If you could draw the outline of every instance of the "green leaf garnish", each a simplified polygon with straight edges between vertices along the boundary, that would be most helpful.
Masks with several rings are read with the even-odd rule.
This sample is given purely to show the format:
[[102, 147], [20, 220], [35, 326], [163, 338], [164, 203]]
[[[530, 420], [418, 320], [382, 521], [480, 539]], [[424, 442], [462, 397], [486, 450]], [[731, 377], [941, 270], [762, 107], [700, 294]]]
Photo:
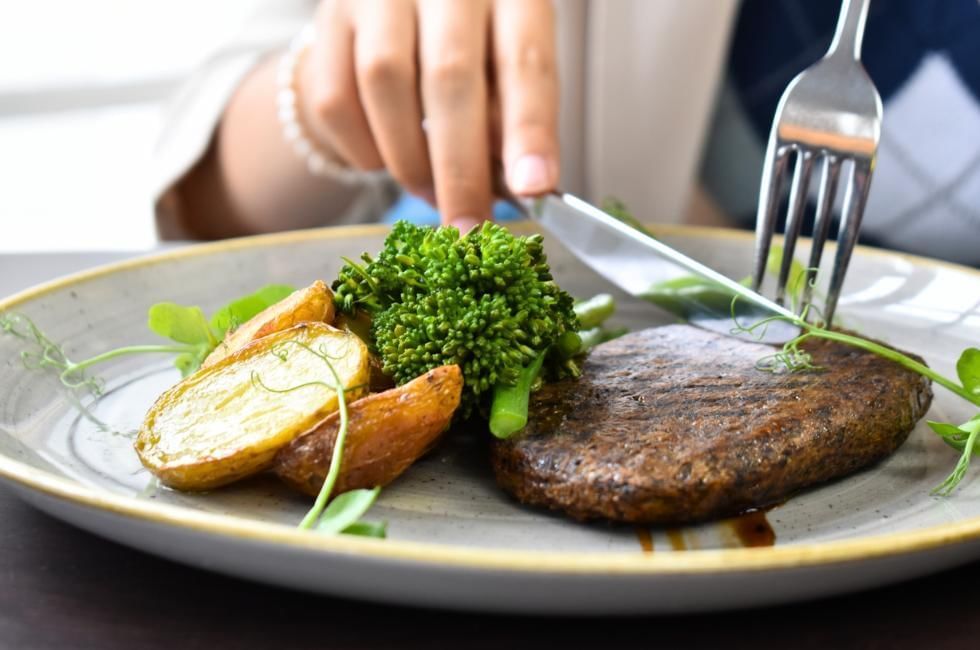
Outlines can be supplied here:
[[963, 351], [956, 365], [957, 375], [964, 388], [972, 394], [980, 396], [980, 349], [971, 347]]
[[180, 372], [182, 377], [186, 377], [198, 370], [211, 350], [208, 346], [196, 346], [193, 350], [181, 353], [176, 356], [174, 360], [174, 365]]
[[969, 432], [951, 424], [934, 421], [927, 421], [928, 426], [937, 434], [952, 444], [958, 445], [957, 448], [961, 450], [965, 443], [965, 439], [969, 436]]
[[[976, 451], [976, 445], [980, 431], [980, 419], [975, 417], [960, 427], [952, 427], [959, 431], [955, 436], [958, 444], [962, 438], [961, 434], [967, 434], [966, 439], [962, 441], [962, 453], [952, 473], [938, 486], [932, 490], [932, 494], [943, 496], [948, 496], [963, 479], [968, 468], [972, 456]], [[956, 447], [953, 441], [954, 437], [941, 434], [946, 442]], [[953, 425], [944, 425], [941, 429], [949, 431], [946, 427]], [[935, 432], [936, 427], [929, 423]]]
[[218, 309], [212, 316], [210, 320], [210, 325], [213, 331], [220, 337], [224, 337], [229, 330], [233, 330], [267, 308], [281, 301], [296, 290], [288, 285], [272, 284], [263, 287], [254, 293], [237, 299]]
[[321, 515], [315, 528], [318, 533], [335, 534], [346, 531], [346, 529], [355, 524], [372, 506], [380, 493], [380, 486], [372, 489], [356, 489], [340, 494], [332, 500]]
[[959, 451], [966, 449], [967, 442], [974, 429], [980, 428], [980, 415], [977, 415], [966, 423], [962, 425], [958, 426], [946, 423], [931, 421], [927, 421], [928, 426], [950, 446]]
[[289, 285], [273, 284], [261, 288], [252, 294], [238, 298], [219, 308], [208, 321], [200, 307], [181, 305], [169, 302], [158, 303], [151, 306], [148, 316], [148, 327], [157, 334], [188, 346], [173, 361], [184, 378], [199, 369], [206, 358], [220, 343], [228, 332], [291, 294], [295, 289]]
[[201, 308], [196, 306], [185, 306], [169, 302], [161, 302], [151, 306], [148, 313], [148, 326], [150, 330], [165, 338], [181, 343], [192, 345], [206, 344], [215, 347], [218, 343]]
[[347, 535], [352, 535], [384, 539], [387, 535], [387, 522], [365, 522], [359, 521], [350, 525], [341, 532]]
[[190, 346], [175, 359], [174, 364], [185, 377], [198, 369], [210, 353], [214, 350], [229, 331], [239, 326], [268, 307], [277, 303], [292, 293], [295, 289], [289, 285], [272, 284], [261, 288], [253, 293], [234, 300], [218, 309], [208, 321], [200, 307], [181, 305], [169, 302], [158, 303], [151, 306], [148, 316], [148, 327], [159, 335]]

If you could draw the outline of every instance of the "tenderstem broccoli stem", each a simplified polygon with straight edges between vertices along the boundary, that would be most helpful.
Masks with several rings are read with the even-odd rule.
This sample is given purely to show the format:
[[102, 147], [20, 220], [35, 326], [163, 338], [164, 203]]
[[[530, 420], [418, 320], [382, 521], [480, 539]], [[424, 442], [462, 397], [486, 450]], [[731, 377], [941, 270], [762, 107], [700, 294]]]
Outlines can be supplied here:
[[583, 348], [582, 338], [580, 337], [579, 333], [571, 331], [567, 331], [554, 343], [554, 349], [561, 359], [569, 359], [575, 356], [581, 352]]
[[508, 438], [525, 427], [528, 419], [528, 406], [531, 389], [541, 370], [545, 355], [543, 351], [527, 366], [521, 372], [515, 385], [499, 385], [495, 387], [490, 411], [489, 426], [491, 433], [499, 438], [504, 439]]
[[581, 344], [580, 353], [586, 352], [600, 344], [614, 339], [624, 335], [628, 332], [628, 328], [622, 327], [608, 329], [598, 327], [580, 332]]
[[615, 302], [613, 297], [609, 294], [601, 293], [574, 305], [573, 309], [578, 318], [581, 329], [585, 330], [594, 328], [599, 326], [615, 312]]

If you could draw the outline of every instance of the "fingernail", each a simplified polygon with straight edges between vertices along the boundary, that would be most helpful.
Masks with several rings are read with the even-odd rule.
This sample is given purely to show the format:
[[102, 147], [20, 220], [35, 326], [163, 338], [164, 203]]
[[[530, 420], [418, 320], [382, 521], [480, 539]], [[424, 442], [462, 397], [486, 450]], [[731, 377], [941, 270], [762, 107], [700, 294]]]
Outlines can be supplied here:
[[465, 216], [454, 218], [449, 224], [457, 228], [461, 235], [465, 235], [471, 230], [479, 226], [483, 220]]
[[549, 166], [544, 157], [534, 154], [525, 154], [516, 160], [511, 168], [509, 183], [513, 192], [520, 194], [529, 194], [540, 193], [550, 190], [552, 182], [550, 177]]

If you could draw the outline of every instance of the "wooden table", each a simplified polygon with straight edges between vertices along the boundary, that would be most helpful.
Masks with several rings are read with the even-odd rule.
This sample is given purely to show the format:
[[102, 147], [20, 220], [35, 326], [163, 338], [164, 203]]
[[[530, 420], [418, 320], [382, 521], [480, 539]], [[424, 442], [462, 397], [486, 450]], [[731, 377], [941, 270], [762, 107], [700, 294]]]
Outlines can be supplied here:
[[[611, 647], [756, 648], [980, 648], [980, 563], [891, 587], [827, 600], [775, 608], [708, 615], [611, 619], [573, 619], [479, 615], [392, 607], [296, 593], [219, 576], [162, 560], [75, 529], [32, 509], [0, 485], [0, 648], [180, 649], [416, 648], [602, 648]], [[116, 254], [27, 255], [0, 255], [0, 295], [65, 272], [122, 257]]]

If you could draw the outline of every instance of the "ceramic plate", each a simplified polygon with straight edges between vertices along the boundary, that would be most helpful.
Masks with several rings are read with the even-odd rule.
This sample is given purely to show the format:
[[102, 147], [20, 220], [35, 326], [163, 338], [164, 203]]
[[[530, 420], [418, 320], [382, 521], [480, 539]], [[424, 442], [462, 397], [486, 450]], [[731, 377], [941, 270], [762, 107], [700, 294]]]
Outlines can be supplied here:
[[[692, 611], [761, 605], [844, 592], [916, 576], [980, 557], [980, 482], [973, 471], [952, 498], [938, 500], [928, 493], [952, 469], [958, 455], [920, 423], [900, 450], [886, 461], [849, 478], [800, 494], [762, 517], [682, 529], [653, 529], [581, 524], [515, 504], [495, 487], [481, 437], [455, 435], [384, 491], [369, 518], [389, 522], [389, 540], [322, 536], [293, 529], [309, 504], [271, 479], [261, 478], [207, 494], [184, 494], [157, 487], [132, 452], [133, 431], [156, 396], [179, 377], [165, 358], [131, 358], [103, 367], [106, 395], [87, 406], [108, 430], [83, 417], [50, 375], [24, 368], [19, 357], [21, 341], [0, 336], [0, 474], [23, 498], [55, 516], [110, 539], [182, 562], [242, 577], [317, 592], [390, 602], [490, 611], [588, 613]], [[0, 311], [24, 312], [76, 359], [122, 345], [154, 341], [145, 325], [147, 306], [163, 299], [209, 309], [270, 282], [299, 285], [336, 276], [339, 256], [380, 249], [385, 230], [374, 226], [285, 234], [205, 245], [101, 268], [29, 290], [0, 303]], [[980, 341], [980, 274], [964, 268], [864, 249], [856, 253], [839, 311], [847, 326], [919, 354], [940, 371], [951, 373], [959, 351]], [[737, 278], [747, 273], [753, 242], [749, 233], [677, 228], [657, 231], [669, 243]], [[573, 295], [586, 296], [610, 288], [559, 248], [549, 250], [556, 277]], [[670, 322], [671, 318], [648, 305], [620, 296], [619, 321], [635, 329]], [[974, 415], [960, 400], [937, 388], [930, 418], [956, 422]], [[775, 534], [775, 546], [750, 548], [768, 528]]]

